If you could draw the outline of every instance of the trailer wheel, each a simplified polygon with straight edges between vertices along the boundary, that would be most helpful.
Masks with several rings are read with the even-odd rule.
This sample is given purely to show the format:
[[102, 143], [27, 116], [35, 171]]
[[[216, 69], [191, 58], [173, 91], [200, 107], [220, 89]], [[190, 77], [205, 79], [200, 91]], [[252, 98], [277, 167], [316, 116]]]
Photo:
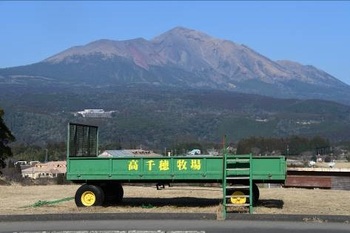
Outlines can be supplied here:
[[257, 187], [256, 183], [253, 183], [253, 205], [256, 206], [259, 200], [260, 196], [260, 194], [258, 186]]
[[116, 204], [121, 203], [124, 195], [124, 191], [122, 186], [121, 183], [115, 182], [110, 182], [102, 185], [102, 188], [105, 194], [105, 197], [104, 204], [108, 205], [109, 204]]
[[[238, 204], [242, 204], [249, 203], [249, 198], [243, 197], [243, 195], [249, 195], [249, 191], [245, 189], [239, 190], [241, 189], [235, 189], [237, 190], [232, 190], [227, 194], [231, 196], [228, 200], [229, 203]], [[258, 202], [260, 194], [258, 187], [254, 182], [252, 188], [253, 194], [253, 206], [256, 206]]]
[[247, 198], [242, 195], [247, 195], [245, 191], [237, 190], [236, 191], [232, 191], [234, 192], [232, 193], [230, 198], [229, 201], [234, 204], [246, 204], [244, 203], [248, 202], [248, 198]]
[[103, 204], [104, 198], [104, 193], [100, 186], [84, 184], [77, 191], [75, 195], [75, 202], [78, 207], [100, 206]]

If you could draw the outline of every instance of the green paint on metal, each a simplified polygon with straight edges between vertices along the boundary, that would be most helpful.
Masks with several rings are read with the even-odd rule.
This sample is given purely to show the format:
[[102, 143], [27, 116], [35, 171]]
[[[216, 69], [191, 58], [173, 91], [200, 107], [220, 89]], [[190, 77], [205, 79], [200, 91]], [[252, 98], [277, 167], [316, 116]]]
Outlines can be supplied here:
[[[179, 181], [184, 182], [211, 182], [222, 183], [223, 177], [227, 177], [223, 174], [224, 156], [178, 156], [174, 157], [158, 156], [137, 156], [133, 157], [129, 156], [119, 157], [97, 157], [98, 139], [98, 127], [93, 126], [70, 123], [68, 128], [67, 155], [67, 180], [77, 181], [110, 180], [117, 180], [121, 182], [141, 182], [164, 181], [175, 182]], [[284, 156], [276, 156], [260, 157], [253, 157], [251, 162], [252, 172], [252, 179], [257, 183], [272, 183], [277, 182], [284, 183], [286, 176], [286, 164]], [[241, 175], [242, 171], [238, 169], [235, 171], [230, 171], [231, 175]], [[238, 163], [237, 167], [241, 166]]]
[[[223, 156], [179, 157], [160, 157], [116, 157], [110, 158], [94, 157], [68, 158], [67, 163], [68, 168], [67, 175], [67, 180], [105, 180], [110, 179], [124, 181], [145, 181], [160, 180], [177, 181], [177, 180], [221, 182], [224, 176], [222, 167], [224, 161]], [[286, 174], [286, 169], [285, 158], [282, 156], [277, 156], [273, 157], [252, 157], [252, 179], [257, 182], [262, 182], [273, 183], [273, 181], [280, 181], [284, 182]], [[231, 175], [240, 175], [244, 171], [236, 170], [234, 171], [229, 171]]]

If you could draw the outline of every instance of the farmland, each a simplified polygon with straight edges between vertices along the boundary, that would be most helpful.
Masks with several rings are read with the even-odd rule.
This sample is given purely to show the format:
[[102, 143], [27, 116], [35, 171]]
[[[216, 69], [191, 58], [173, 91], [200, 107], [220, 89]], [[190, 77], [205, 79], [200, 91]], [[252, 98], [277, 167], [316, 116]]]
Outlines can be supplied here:
[[[138, 213], [210, 213], [215, 214], [218, 210], [220, 204], [222, 192], [220, 188], [216, 187], [173, 186], [157, 191], [155, 187], [145, 186], [124, 186], [125, 193], [123, 203], [117, 206], [82, 208], [76, 207], [73, 199], [75, 192], [79, 186], [75, 185], [46, 185], [24, 186], [16, 184], [1, 186], [0, 193], [2, 200], [0, 203], [0, 213], [3, 215], [31, 214], [74, 213], [129, 213], [133, 212]], [[319, 215], [350, 215], [350, 203], [347, 201], [350, 193], [349, 191], [339, 190], [306, 189], [286, 188], [277, 187], [273, 188], [262, 187], [260, 190], [260, 200], [257, 207], [254, 208], [254, 214], [296, 214]]]

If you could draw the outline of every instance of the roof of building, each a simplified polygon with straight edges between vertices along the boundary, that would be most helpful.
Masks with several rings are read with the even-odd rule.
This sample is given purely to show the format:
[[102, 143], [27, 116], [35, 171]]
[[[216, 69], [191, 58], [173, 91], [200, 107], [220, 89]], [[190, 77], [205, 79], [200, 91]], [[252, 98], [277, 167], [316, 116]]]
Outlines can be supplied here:
[[161, 155], [149, 150], [135, 149], [131, 149], [127, 150], [107, 150], [100, 154], [99, 157], [134, 157], [151, 156], [161, 156]]
[[53, 162], [41, 163], [36, 164], [33, 166], [22, 170], [22, 174], [41, 173], [53, 173], [51, 174], [60, 173], [65, 173], [66, 171], [66, 161], [51, 161]]

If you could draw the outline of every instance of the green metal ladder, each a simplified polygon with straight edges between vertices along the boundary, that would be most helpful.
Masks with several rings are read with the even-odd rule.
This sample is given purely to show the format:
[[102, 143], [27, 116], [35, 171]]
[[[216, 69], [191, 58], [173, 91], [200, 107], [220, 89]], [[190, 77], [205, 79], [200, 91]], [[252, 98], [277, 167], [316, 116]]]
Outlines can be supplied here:
[[[222, 214], [224, 219], [226, 219], [227, 211], [227, 207], [248, 207], [249, 213], [253, 213], [253, 197], [252, 164], [252, 154], [242, 155], [231, 155], [224, 152], [223, 165], [223, 177], [222, 181], [223, 195], [223, 205]], [[232, 203], [227, 200], [231, 199], [234, 190], [240, 190], [242, 193], [236, 193], [235, 197], [238, 203]], [[248, 202], [245, 201], [248, 199]]]

